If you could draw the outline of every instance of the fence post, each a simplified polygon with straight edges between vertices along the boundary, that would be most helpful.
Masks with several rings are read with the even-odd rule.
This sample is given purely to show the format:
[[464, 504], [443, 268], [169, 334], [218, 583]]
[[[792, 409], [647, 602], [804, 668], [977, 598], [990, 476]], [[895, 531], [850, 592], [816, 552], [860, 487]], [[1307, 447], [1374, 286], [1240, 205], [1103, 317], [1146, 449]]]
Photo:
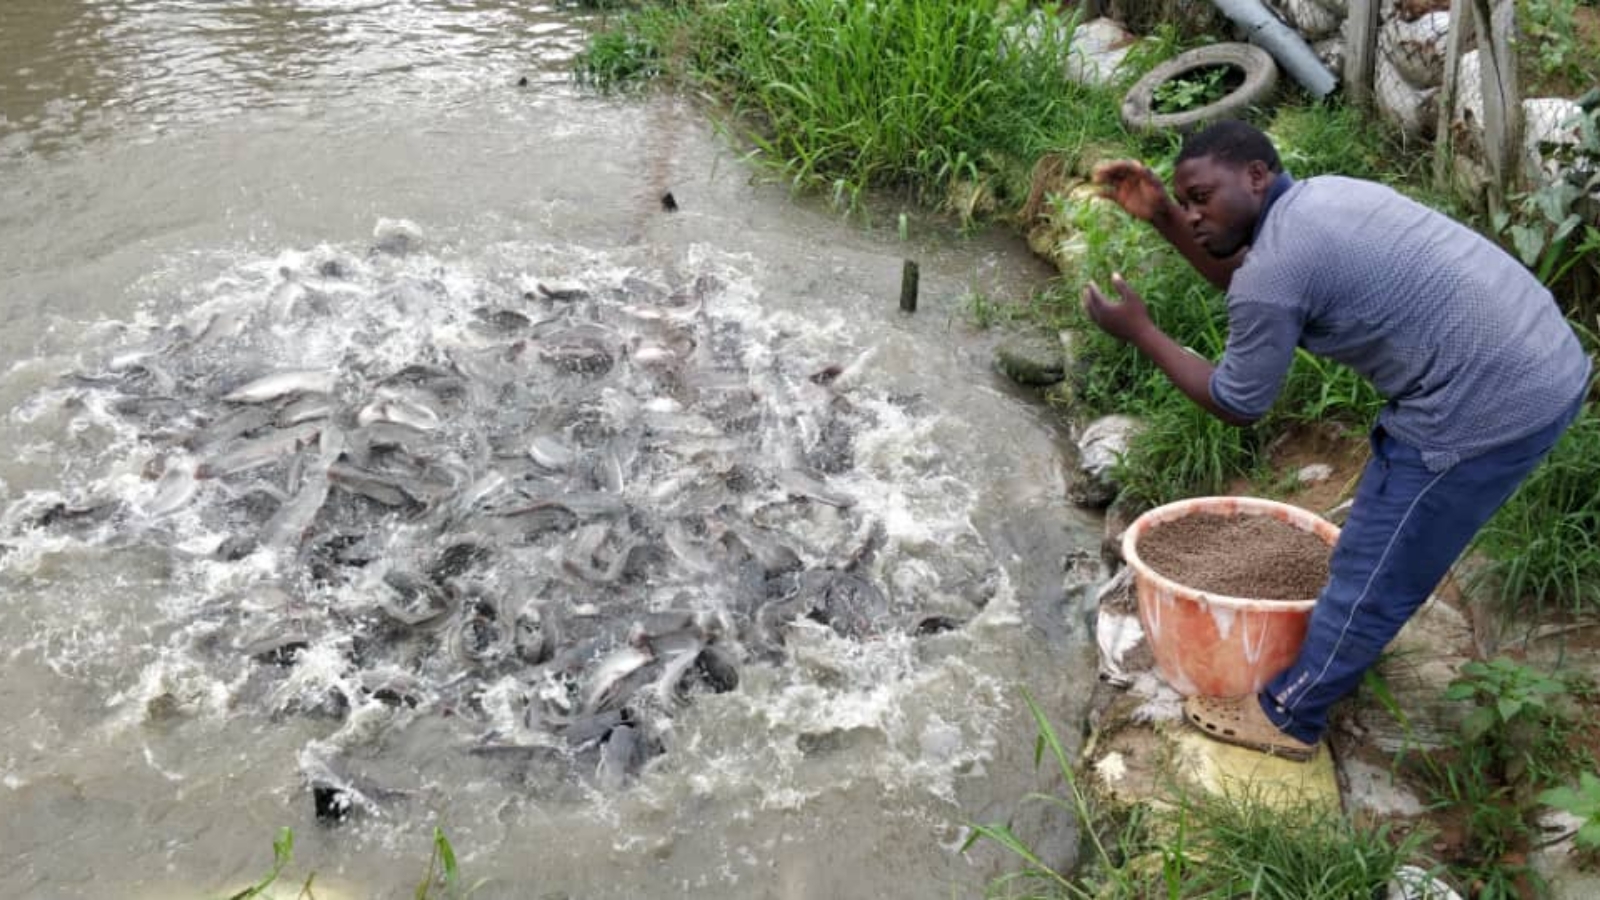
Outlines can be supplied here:
[[1455, 108], [1460, 91], [1460, 57], [1473, 32], [1473, 19], [1468, 0], [1451, 0], [1442, 84], [1438, 96], [1438, 123], [1435, 141], [1434, 176], [1436, 187], [1443, 189], [1452, 188], [1454, 180], [1455, 134], [1453, 129]]
[[1347, 95], [1357, 106], [1369, 110], [1373, 109], [1375, 97], [1375, 68], [1378, 42], [1379, 0], [1349, 0], [1348, 7], [1344, 77]]
[[1517, 80], [1517, 67], [1513, 37], [1515, 33], [1514, 0], [1471, 0], [1476, 29], [1479, 36], [1479, 52], [1484, 108], [1484, 150], [1491, 177], [1489, 200], [1491, 212], [1504, 209], [1506, 197], [1522, 182], [1521, 165], [1522, 105]]

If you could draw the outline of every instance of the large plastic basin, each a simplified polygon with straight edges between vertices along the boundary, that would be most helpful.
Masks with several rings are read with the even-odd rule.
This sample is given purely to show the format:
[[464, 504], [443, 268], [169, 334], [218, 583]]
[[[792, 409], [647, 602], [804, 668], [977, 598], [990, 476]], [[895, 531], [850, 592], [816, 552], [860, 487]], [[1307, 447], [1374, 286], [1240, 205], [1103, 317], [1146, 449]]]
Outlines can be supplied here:
[[1338, 527], [1308, 510], [1261, 498], [1228, 496], [1193, 498], [1157, 507], [1136, 518], [1122, 538], [1123, 556], [1132, 573], [1139, 616], [1161, 677], [1184, 696], [1233, 696], [1254, 693], [1293, 662], [1303, 640], [1316, 597], [1299, 600], [1277, 600], [1227, 596], [1193, 589], [1155, 572], [1140, 559], [1138, 548], [1141, 537], [1156, 525], [1193, 515], [1264, 515], [1314, 534], [1332, 546], [1340, 535]]

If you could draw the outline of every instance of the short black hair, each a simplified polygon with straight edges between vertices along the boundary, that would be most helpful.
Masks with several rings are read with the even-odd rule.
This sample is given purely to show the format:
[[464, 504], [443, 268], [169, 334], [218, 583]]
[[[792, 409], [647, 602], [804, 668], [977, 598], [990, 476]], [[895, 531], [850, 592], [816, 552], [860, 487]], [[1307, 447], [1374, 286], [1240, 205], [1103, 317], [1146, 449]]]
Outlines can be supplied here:
[[1272, 173], [1282, 172], [1282, 164], [1275, 148], [1266, 134], [1249, 124], [1238, 120], [1220, 120], [1186, 137], [1175, 163], [1207, 156], [1234, 166], [1242, 166], [1257, 160], [1264, 162]]

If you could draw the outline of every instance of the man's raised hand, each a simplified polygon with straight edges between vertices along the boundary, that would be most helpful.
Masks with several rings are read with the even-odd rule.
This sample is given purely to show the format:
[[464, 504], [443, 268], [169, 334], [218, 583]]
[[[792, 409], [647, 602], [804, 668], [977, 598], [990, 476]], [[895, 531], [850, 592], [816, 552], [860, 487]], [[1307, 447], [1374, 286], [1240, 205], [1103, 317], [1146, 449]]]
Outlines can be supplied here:
[[1112, 200], [1134, 217], [1146, 221], [1151, 221], [1166, 214], [1170, 203], [1165, 187], [1157, 175], [1148, 166], [1133, 160], [1115, 160], [1098, 164], [1092, 172], [1092, 181], [1100, 187], [1102, 196]]
[[1154, 327], [1143, 299], [1125, 281], [1119, 273], [1113, 274], [1111, 284], [1121, 300], [1113, 302], [1103, 294], [1098, 286], [1092, 282], [1086, 284], [1083, 291], [1083, 306], [1092, 321], [1110, 335], [1125, 342], [1135, 342], [1143, 333]]

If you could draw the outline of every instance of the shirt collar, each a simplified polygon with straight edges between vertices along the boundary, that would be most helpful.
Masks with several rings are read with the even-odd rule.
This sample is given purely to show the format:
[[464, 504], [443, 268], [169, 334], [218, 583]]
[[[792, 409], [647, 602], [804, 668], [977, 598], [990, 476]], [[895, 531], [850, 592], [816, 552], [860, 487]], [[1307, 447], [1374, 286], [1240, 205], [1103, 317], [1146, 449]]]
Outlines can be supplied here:
[[1278, 172], [1268, 188], [1260, 214], [1259, 214], [1252, 233], [1251, 244], [1255, 244], [1259, 238], [1261, 230], [1272, 207], [1281, 196], [1296, 183], [1287, 172]]

